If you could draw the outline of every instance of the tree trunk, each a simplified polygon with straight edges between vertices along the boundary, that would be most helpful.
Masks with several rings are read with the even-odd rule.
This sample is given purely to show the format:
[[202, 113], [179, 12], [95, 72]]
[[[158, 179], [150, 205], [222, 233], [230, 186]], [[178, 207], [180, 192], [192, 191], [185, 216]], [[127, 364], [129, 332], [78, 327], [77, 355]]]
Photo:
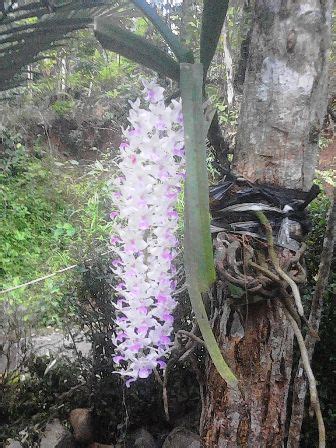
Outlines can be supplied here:
[[191, 22], [193, 17], [193, 0], [183, 0], [182, 5], [181, 19], [180, 32], [180, 39], [183, 44], [183, 45], [188, 46], [190, 38], [189, 34], [188, 29], [189, 22]]
[[224, 295], [218, 294], [221, 298], [218, 304], [220, 308], [214, 322], [214, 330], [218, 341], [223, 350], [224, 357], [239, 378], [245, 399], [231, 392], [210, 362], [207, 363], [206, 380], [206, 391], [202, 430], [204, 443], [206, 448], [265, 447], [274, 448], [282, 446], [286, 413], [286, 402], [291, 371], [293, 335], [278, 304], [274, 302], [250, 305], [242, 317], [243, 310], [238, 310], [234, 305], [234, 300], [225, 299]]
[[227, 23], [224, 23], [222, 32], [223, 40], [223, 56], [226, 75], [226, 95], [228, 106], [232, 106], [234, 98], [234, 86], [233, 82], [234, 78], [233, 67], [233, 60], [231, 52], [231, 47], [229, 37], [229, 31]]
[[64, 57], [62, 57], [60, 63], [60, 83], [59, 90], [60, 92], [64, 92], [66, 91], [67, 83], [67, 75], [68, 69], [67, 64], [67, 60], [66, 56]]
[[254, 23], [244, 90], [244, 94], [234, 160], [234, 170], [252, 181], [260, 181], [289, 188], [301, 189], [307, 191], [311, 187], [317, 160], [319, 135], [326, 107], [327, 83], [327, 67], [329, 36], [331, 21], [331, 1], [310, 0], [297, 2], [293, 1], [281, 2], [277, 0], [262, 1], [256, 0]]
[[[326, 106], [327, 52], [331, 19], [331, 1], [303, 1], [255, 0], [252, 33], [233, 168], [234, 172], [251, 181], [307, 191], [311, 188], [317, 157], [319, 131], [321, 127]], [[221, 283], [217, 282], [217, 299], [213, 319], [214, 331], [226, 359], [240, 380], [244, 399], [233, 393], [219, 376], [210, 361], [207, 363], [205, 403], [201, 425], [204, 448], [266, 447], [275, 448], [284, 446], [287, 399], [292, 365], [293, 333], [278, 301], [274, 299], [242, 307], [235, 306], [234, 299], [226, 298]]]

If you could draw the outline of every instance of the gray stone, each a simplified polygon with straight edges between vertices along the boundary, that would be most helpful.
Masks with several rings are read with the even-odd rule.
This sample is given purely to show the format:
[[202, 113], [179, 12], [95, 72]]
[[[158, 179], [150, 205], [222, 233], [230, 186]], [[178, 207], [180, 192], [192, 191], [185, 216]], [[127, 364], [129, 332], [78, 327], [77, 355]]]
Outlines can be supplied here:
[[21, 443], [18, 441], [12, 439], [8, 439], [6, 443], [5, 448], [23, 448]]
[[[42, 335], [34, 335], [29, 342], [28, 352], [37, 356], [49, 356], [52, 358], [65, 356], [70, 359], [76, 359], [77, 355], [71, 340], [59, 332], [51, 332], [53, 333]], [[7, 360], [5, 356], [0, 354], [0, 373], [2, 373], [8, 368], [12, 371], [19, 367], [24, 354], [20, 348], [21, 345], [25, 343], [23, 339], [17, 343], [11, 346], [9, 366], [7, 364]], [[85, 339], [85, 334], [81, 334], [76, 337], [75, 345], [78, 352], [81, 352], [84, 357], [89, 357], [91, 352], [91, 343]], [[8, 349], [8, 344], [4, 335], [0, 333], [0, 346], [3, 345], [3, 350], [5, 354]]]
[[74, 437], [77, 442], [88, 443], [92, 441], [93, 432], [92, 423], [91, 413], [90, 409], [84, 408], [77, 408], [70, 412], [69, 420], [72, 427], [74, 431]]
[[196, 434], [182, 427], [178, 427], [173, 430], [167, 437], [164, 443], [162, 448], [201, 448], [200, 437]]
[[41, 439], [40, 448], [75, 448], [75, 443], [72, 435], [65, 427], [61, 425], [60, 421], [58, 419], [54, 419], [49, 423], [47, 425], [44, 433]]
[[134, 435], [135, 436], [134, 441], [134, 448], [156, 448], [157, 446], [153, 437], [148, 431], [143, 428], [139, 429]]
[[110, 445], [102, 444], [95, 442], [91, 444], [90, 445], [88, 448], [114, 448], [114, 445]]

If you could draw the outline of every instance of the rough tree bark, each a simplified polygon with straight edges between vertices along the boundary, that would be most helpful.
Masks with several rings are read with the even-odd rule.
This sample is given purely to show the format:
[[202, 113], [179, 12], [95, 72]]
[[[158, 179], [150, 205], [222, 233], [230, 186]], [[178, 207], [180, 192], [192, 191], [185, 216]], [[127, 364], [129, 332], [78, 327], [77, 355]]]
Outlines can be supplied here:
[[307, 191], [311, 187], [317, 158], [317, 143], [326, 107], [327, 81], [327, 60], [331, 19], [331, 1], [312, 0], [299, 2], [288, 0], [283, 2], [276, 0], [263, 1], [256, 0], [254, 23], [244, 90], [244, 95], [234, 163], [234, 170], [243, 174], [252, 181], [257, 180]]
[[[253, 26], [234, 161], [233, 170], [251, 181], [308, 191], [311, 187], [317, 158], [318, 137], [326, 107], [327, 63], [332, 0], [281, 1], [277, 0], [255, 0]], [[240, 380], [244, 394], [244, 400], [230, 391], [211, 363], [207, 363], [205, 402], [201, 424], [203, 447], [208, 448], [264, 447], [275, 448], [284, 446], [287, 397], [291, 373], [293, 334], [277, 300], [261, 302], [241, 309], [234, 306], [234, 299], [225, 299], [220, 282], [216, 285], [217, 295], [213, 320], [214, 330], [225, 357]]]

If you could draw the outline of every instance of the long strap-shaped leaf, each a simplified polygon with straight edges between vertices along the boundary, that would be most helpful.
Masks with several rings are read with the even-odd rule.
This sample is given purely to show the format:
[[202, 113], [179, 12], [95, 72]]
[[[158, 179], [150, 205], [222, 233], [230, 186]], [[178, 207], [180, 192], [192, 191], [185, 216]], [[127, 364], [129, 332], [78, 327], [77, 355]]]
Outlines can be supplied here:
[[227, 12], [229, 0], [204, 0], [204, 4], [202, 18], [202, 24], [200, 42], [200, 61], [203, 65], [204, 71], [204, 78], [205, 78], [210, 65], [216, 50]]
[[194, 62], [194, 57], [192, 51], [184, 47], [179, 39], [172, 31], [169, 27], [161, 18], [157, 13], [155, 9], [144, 0], [131, 0], [134, 5], [138, 7], [152, 23], [159, 32], [169, 46], [172, 51], [180, 62]]
[[209, 199], [208, 179], [206, 163], [205, 135], [206, 127], [203, 111], [202, 100], [203, 68], [202, 64], [180, 64], [180, 83], [184, 121], [186, 158], [185, 203], [185, 221], [184, 248], [185, 266], [188, 290], [194, 313], [210, 356], [219, 373], [227, 383], [233, 387], [237, 387], [237, 379], [224, 360], [210, 325], [201, 294], [209, 290], [216, 277], [214, 265], [212, 245], [210, 230]]
[[106, 49], [114, 51], [124, 56], [153, 70], [163, 74], [172, 79], [178, 81], [179, 77], [179, 64], [167, 54], [140, 36], [116, 26], [108, 17], [95, 17], [94, 24], [94, 29], [95, 35], [103, 47]]
[[179, 61], [180, 62], [186, 62], [193, 63], [193, 52], [183, 46], [178, 38], [161, 18], [157, 13], [154, 7], [148, 4], [146, 0], [131, 0], [133, 4], [139, 8], [143, 13], [152, 23], [162, 36]]

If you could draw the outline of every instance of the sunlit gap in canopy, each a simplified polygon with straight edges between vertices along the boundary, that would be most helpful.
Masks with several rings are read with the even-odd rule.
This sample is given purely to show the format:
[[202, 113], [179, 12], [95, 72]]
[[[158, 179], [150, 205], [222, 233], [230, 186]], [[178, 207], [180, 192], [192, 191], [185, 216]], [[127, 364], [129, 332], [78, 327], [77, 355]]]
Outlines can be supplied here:
[[161, 10], [163, 14], [169, 14], [174, 6], [180, 5], [183, 1], [184, 0], [149, 0], [149, 4], [150, 3], [153, 5], [157, 6], [157, 8]]
[[[170, 22], [169, 18], [174, 12], [175, 9], [181, 5], [182, 5], [183, 1], [184, 0], [147, 0], [147, 2], [156, 7], [159, 13], [163, 16]], [[179, 30], [174, 23], [170, 23], [170, 26], [174, 34], [179, 34]]]

